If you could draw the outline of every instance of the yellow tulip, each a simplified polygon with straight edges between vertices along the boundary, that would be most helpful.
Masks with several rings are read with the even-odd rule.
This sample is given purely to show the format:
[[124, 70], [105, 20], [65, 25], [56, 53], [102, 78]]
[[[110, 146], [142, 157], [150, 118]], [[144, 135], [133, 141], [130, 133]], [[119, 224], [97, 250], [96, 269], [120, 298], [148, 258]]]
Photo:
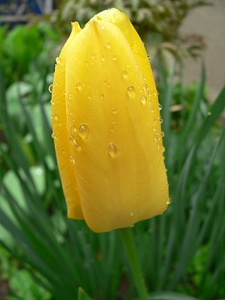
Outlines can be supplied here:
[[104, 232], [133, 225], [137, 222], [163, 213], [167, 209], [169, 199], [167, 177], [164, 163], [160, 111], [157, 92], [152, 72], [144, 46], [136, 31], [125, 14], [116, 9], [110, 9], [95, 15], [82, 30], [77, 22], [72, 24], [72, 32], [56, 61], [56, 65], [52, 91], [52, 112], [53, 134], [58, 164], [68, 210], [68, 217], [74, 219], [84, 219], [89, 227], [96, 232]]

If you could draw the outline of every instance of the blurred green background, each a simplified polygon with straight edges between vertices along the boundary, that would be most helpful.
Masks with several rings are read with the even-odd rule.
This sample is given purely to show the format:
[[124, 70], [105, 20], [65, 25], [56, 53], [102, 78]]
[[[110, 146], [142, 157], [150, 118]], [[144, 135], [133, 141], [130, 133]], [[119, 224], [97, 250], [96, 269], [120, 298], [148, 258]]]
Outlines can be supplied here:
[[[83, 26], [96, 13], [106, 8], [115, 7], [125, 12], [131, 20], [144, 42], [152, 64], [159, 92], [159, 100], [163, 107], [162, 111], [166, 167], [167, 165], [172, 202], [166, 213], [161, 216], [136, 224], [132, 230], [146, 281], [153, 300], [199, 299], [204, 300], [225, 299], [224, 279], [225, 275], [225, 130], [224, 122], [225, 86], [210, 102], [202, 51], [205, 45], [204, 40], [193, 35], [187, 36], [181, 34], [180, 28], [190, 12], [208, 5], [210, 1], [169, 0], [93, 1], [46, 1], [40, 6], [41, 1], [5, 1], [0, 3], [1, 14], [0, 41], [0, 220], [0, 299], [14, 300], [19, 299], [27, 300], [88, 299], [110, 300], [137, 299], [136, 292], [122, 248], [117, 231], [104, 234], [93, 234], [82, 221], [74, 221], [66, 219], [66, 208], [57, 167], [52, 139], [50, 95], [48, 88], [52, 82], [55, 62], [61, 48], [70, 33], [70, 22], [76, 20]], [[185, 85], [183, 77], [185, 61], [199, 58], [202, 62], [201, 73], [197, 82]]]

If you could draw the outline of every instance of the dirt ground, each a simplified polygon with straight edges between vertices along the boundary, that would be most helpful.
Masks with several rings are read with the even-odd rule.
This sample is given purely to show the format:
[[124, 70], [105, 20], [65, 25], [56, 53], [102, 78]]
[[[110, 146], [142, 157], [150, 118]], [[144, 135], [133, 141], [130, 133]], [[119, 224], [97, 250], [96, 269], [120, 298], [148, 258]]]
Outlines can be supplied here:
[[[184, 21], [181, 31], [186, 34], [193, 33], [199, 34], [203, 36], [206, 44], [206, 48], [203, 53], [204, 59], [206, 66], [207, 84], [209, 88], [210, 98], [212, 101], [216, 97], [223, 86], [225, 82], [225, 0], [211, 0], [214, 6], [209, 6], [200, 8], [193, 10], [190, 14]], [[185, 70], [185, 82], [199, 81], [200, 75], [201, 63], [199, 59], [197, 62], [189, 61], [186, 63]]]

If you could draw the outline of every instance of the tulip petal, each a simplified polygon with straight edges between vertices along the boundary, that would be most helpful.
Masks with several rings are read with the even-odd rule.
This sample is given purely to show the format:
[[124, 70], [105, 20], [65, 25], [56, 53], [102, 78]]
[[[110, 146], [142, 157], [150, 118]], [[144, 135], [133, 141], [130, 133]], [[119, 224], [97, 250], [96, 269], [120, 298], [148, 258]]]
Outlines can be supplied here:
[[130, 226], [137, 222], [162, 213], [167, 208], [168, 186], [163, 155], [163, 150], [157, 92], [148, 59], [141, 41], [127, 18], [122, 13], [117, 11], [117, 13], [127, 20], [115, 25], [111, 20], [107, 21], [100, 14], [92, 19], [74, 38], [69, 40], [66, 50], [65, 75], [67, 132], [64, 141], [69, 140], [70, 150], [67, 155], [72, 155], [75, 159], [75, 171], [83, 215], [89, 227], [97, 233]]
[[69, 143], [68, 134], [66, 113], [66, 109], [65, 82], [65, 68], [67, 57], [67, 51], [69, 46], [70, 48], [70, 43], [75, 37], [81, 29], [80, 28], [78, 23], [73, 23], [73, 30], [68, 40], [64, 46], [59, 56], [56, 60], [56, 65], [54, 77], [52, 96], [52, 114], [53, 134], [58, 164], [59, 169], [63, 187], [65, 197], [67, 202], [68, 214], [69, 217], [79, 219], [83, 219], [83, 214], [81, 209], [80, 198], [77, 186], [76, 177], [74, 166], [74, 158], [71, 152]]

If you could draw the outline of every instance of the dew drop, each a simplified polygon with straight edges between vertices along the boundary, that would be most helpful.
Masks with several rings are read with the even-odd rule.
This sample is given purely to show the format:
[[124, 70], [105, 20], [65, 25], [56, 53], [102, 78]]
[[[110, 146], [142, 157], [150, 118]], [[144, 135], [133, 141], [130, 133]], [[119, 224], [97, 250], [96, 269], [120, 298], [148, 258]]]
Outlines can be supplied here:
[[101, 59], [102, 62], [105, 62], [105, 56], [103, 54], [100, 59]]
[[75, 125], [71, 125], [71, 129], [73, 133], [76, 133], [77, 131], [77, 129]]
[[170, 199], [169, 197], [166, 203], [168, 205], [170, 205], [172, 201], [171, 197]]
[[160, 103], [158, 104], [159, 110], [162, 110], [162, 105]]
[[134, 211], [131, 211], [129, 215], [132, 217], [134, 216]]
[[114, 158], [115, 157], [117, 153], [117, 149], [116, 146], [112, 143], [110, 143], [108, 147], [108, 152], [110, 156], [110, 157]]
[[118, 60], [117, 59], [116, 55], [112, 55], [112, 60], [114, 61]]
[[91, 60], [94, 61], [95, 59], [95, 54], [93, 52], [91, 55]]
[[145, 83], [143, 83], [142, 87], [145, 92], [149, 91], [148, 90], [148, 85]]
[[113, 115], [114, 113], [114, 115], [117, 114], [117, 110], [114, 106], [111, 111]]
[[87, 138], [89, 133], [89, 129], [87, 125], [88, 124], [81, 124], [79, 128], [79, 135], [82, 139], [86, 139]]
[[60, 57], [57, 57], [56, 59], [56, 63], [59, 64], [61, 63], [61, 61]]
[[51, 136], [54, 140], [55, 139], [57, 138], [56, 133], [53, 132]]
[[160, 124], [164, 123], [163, 122], [163, 120], [160, 116], [159, 119]]
[[71, 155], [70, 158], [71, 163], [75, 164], [76, 163], [75, 160], [74, 156]]
[[127, 79], [128, 78], [128, 74], [126, 70], [124, 70], [123, 69], [122, 74], [123, 79]]
[[75, 137], [72, 135], [70, 136], [70, 140], [73, 144], [76, 150], [79, 151], [81, 150], [81, 146], [80, 145], [77, 141]]
[[135, 88], [133, 86], [129, 86], [127, 89], [127, 93], [130, 98], [134, 98], [135, 96]]
[[55, 113], [54, 113], [51, 115], [52, 119], [53, 119], [57, 121], [58, 119], [58, 115]]
[[144, 95], [142, 95], [140, 99], [141, 102], [144, 106], [146, 104], [147, 100], [146, 96]]
[[111, 44], [108, 40], [106, 43], [106, 47], [107, 49], [111, 49]]
[[79, 82], [77, 82], [75, 86], [76, 90], [81, 91], [82, 89], [82, 84]]
[[100, 94], [100, 100], [103, 101], [104, 99], [104, 94]]
[[162, 138], [163, 136], [164, 138], [165, 134], [162, 130], [161, 135]]
[[[163, 145], [161, 148], [162, 153], [166, 152], [165, 151], [165, 147]], [[167, 171], [167, 170], [166, 169], [166, 171]]]
[[51, 94], [53, 90], [53, 84], [50, 84], [48, 88], [48, 90]]
[[128, 226], [131, 228], [135, 227], [134, 226], [134, 223], [132, 223]]

